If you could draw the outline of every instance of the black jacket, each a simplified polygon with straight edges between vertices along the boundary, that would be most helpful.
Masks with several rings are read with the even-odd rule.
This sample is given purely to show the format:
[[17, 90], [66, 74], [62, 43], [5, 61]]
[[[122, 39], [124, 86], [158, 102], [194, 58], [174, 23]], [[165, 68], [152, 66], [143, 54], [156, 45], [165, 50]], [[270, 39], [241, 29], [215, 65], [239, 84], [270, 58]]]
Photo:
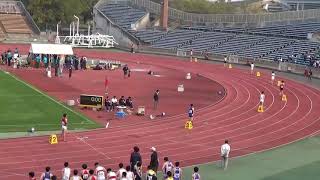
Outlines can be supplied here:
[[159, 162], [158, 161], [158, 157], [157, 152], [154, 151], [154, 153], [153, 151], [151, 155], [150, 166], [154, 167], [158, 166]]

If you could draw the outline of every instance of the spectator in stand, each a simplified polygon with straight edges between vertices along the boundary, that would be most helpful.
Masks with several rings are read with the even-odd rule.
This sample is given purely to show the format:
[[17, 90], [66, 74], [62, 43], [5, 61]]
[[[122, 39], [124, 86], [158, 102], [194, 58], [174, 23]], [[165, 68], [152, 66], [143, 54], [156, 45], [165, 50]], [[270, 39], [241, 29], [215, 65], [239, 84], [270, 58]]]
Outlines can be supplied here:
[[142, 163], [142, 159], [140, 154], [139, 151], [139, 147], [135, 146], [133, 148], [133, 152], [131, 153], [130, 160], [131, 169], [134, 173], [135, 169], [134, 171], [134, 167], [138, 162]]
[[67, 162], [64, 163], [64, 168], [62, 170], [62, 180], [69, 180], [71, 175], [71, 169], [69, 167], [69, 163]]
[[122, 106], [126, 106], [126, 101], [124, 97], [125, 96], [121, 96], [121, 98], [119, 100], [119, 105]]
[[111, 107], [111, 111], [115, 110], [115, 107], [118, 106], [118, 101], [116, 97], [117, 96], [113, 96], [112, 100], [111, 98], [111, 104], [112, 102]]
[[78, 175], [78, 170], [75, 169], [73, 172], [73, 176], [69, 179], [72, 180], [82, 180], [81, 176]]
[[130, 108], [131, 109], [133, 109], [133, 102], [131, 97], [129, 96], [126, 100], [126, 106]]
[[81, 176], [83, 180], [88, 180], [89, 176], [89, 170], [87, 168], [87, 164], [83, 164], [82, 167]]
[[142, 180], [142, 163], [141, 162], [137, 162], [137, 163], [134, 167], [134, 174], [135, 180]]
[[115, 172], [113, 172], [111, 168], [108, 168], [107, 171], [107, 180], [116, 180], [117, 178], [117, 176]]
[[95, 164], [96, 170], [95, 168], [95, 173], [97, 176], [97, 180], [105, 180], [106, 169], [100, 165], [99, 164], [97, 161]]
[[162, 168], [163, 175], [164, 179], [167, 179], [168, 178], [167, 174], [169, 171], [172, 175], [173, 170], [173, 166], [174, 167], [171, 161], [170, 162], [168, 157], [164, 157], [164, 162]]
[[94, 175], [94, 170], [92, 169], [90, 170], [89, 171], [89, 175], [90, 173], [88, 180], [97, 180], [97, 176]]
[[157, 172], [159, 164], [158, 155], [155, 147], [152, 147], [151, 150], [152, 151], [150, 163], [150, 168], [155, 172]]
[[33, 172], [29, 172], [29, 180], [36, 180], [35, 175], [35, 173]]
[[40, 55], [37, 55], [36, 58], [36, 63], [35, 67], [38, 68], [40, 67], [40, 63], [41, 59]]
[[121, 180], [123, 172], [126, 172], [126, 168], [125, 170], [123, 163], [119, 163], [119, 170], [117, 172], [117, 179], [120, 180]]
[[109, 97], [107, 96], [105, 100], [105, 107], [107, 112], [109, 112], [111, 109], [112, 103]]
[[127, 176], [126, 176], [128, 180], [134, 180], [134, 174], [131, 170], [131, 167], [130, 166], [126, 166], [126, 168]]
[[50, 180], [53, 175], [50, 171], [51, 168], [50, 167], [46, 167], [45, 170], [45, 172], [41, 174], [40, 180]]
[[180, 163], [179, 162], [175, 162], [175, 166], [173, 172], [174, 172], [173, 175], [173, 179], [176, 180], [181, 180], [182, 176], [182, 169], [178, 166], [180, 166]]

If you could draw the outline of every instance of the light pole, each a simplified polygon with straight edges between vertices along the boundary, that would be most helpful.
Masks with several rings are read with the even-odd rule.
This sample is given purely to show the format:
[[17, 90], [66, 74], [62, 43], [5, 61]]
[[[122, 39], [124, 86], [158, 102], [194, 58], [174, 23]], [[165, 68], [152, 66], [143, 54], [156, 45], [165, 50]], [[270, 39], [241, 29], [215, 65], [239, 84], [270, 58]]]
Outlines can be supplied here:
[[60, 20], [57, 24], [56, 38], [55, 41], [56, 44], [60, 44], [59, 30], [59, 26], [61, 23], [61, 22]]
[[78, 17], [74, 15], [74, 18], [78, 19], [77, 20], [77, 29], [76, 36], [79, 36], [79, 18]]

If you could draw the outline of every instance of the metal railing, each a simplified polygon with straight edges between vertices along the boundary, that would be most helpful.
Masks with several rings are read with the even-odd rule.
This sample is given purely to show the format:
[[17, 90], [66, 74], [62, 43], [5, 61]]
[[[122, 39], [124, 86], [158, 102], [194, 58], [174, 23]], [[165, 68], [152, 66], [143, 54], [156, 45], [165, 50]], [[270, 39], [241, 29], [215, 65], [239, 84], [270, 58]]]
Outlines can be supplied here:
[[35, 23], [33, 19], [27, 10], [24, 5], [21, 1], [16, 1], [18, 7], [20, 8], [21, 14], [25, 16], [27, 21], [30, 26], [31, 24], [31, 27], [34, 33], [38, 35], [40, 35], [40, 31], [41, 32], [39, 28], [36, 23]]
[[[299, 11], [290, 11], [274, 13], [252, 14], [200, 14], [184, 12], [173, 8], [169, 8], [169, 19], [177, 19], [192, 23], [213, 24], [229, 23], [236, 24], [263, 24], [277, 22], [285, 22], [290, 23], [290, 21], [301, 21], [320, 18], [320, 9], [307, 10]], [[150, 0], [121, 0], [122, 2], [126, 2], [133, 6], [144, 9], [152, 13], [159, 14], [160, 16], [161, 10], [161, 5]]]

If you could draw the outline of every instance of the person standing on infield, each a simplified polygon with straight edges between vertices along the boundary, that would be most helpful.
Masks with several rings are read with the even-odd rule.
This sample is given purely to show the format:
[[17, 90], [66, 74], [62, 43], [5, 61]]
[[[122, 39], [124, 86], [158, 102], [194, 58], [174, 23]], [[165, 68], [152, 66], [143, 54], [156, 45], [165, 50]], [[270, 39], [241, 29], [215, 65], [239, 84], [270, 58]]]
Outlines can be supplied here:
[[228, 145], [228, 140], [225, 140], [225, 142], [221, 147], [221, 154], [222, 160], [221, 165], [224, 170], [226, 170], [228, 165], [228, 161], [229, 155], [231, 149], [229, 143]]
[[63, 141], [66, 141], [66, 137], [67, 127], [68, 122], [67, 115], [68, 114], [64, 113], [62, 118], [61, 121], [62, 131], [62, 135]]
[[160, 94], [159, 90], [155, 90], [157, 91], [155, 92], [153, 97], [154, 103], [154, 109], [156, 110], [158, 106], [159, 100], [159, 92]]

